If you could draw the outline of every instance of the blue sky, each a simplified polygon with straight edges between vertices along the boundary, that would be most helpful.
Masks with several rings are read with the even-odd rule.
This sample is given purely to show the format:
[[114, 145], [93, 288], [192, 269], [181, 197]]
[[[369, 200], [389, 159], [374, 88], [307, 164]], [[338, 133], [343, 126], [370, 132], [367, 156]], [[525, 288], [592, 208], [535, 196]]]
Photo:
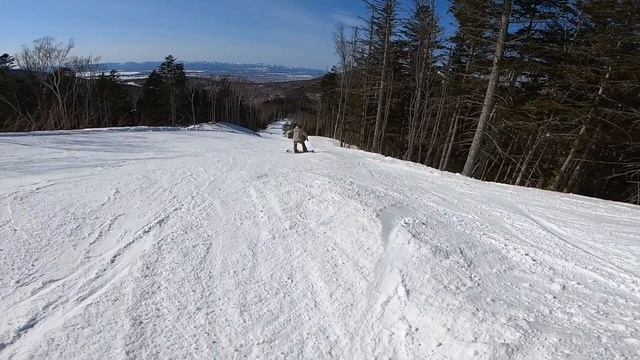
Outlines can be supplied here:
[[[116, 0], [104, 1], [82, 0], [0, 0], [0, 53], [17, 53], [22, 45], [44, 36], [53, 36], [60, 41], [75, 40], [77, 54], [99, 56], [106, 62], [161, 60], [168, 53], [186, 61], [258, 62], [325, 69], [337, 62], [332, 41], [332, 33], [338, 21], [353, 24], [366, 12], [361, 0]], [[438, 13], [445, 25], [451, 21], [446, 12], [449, 0], [437, 0]]]

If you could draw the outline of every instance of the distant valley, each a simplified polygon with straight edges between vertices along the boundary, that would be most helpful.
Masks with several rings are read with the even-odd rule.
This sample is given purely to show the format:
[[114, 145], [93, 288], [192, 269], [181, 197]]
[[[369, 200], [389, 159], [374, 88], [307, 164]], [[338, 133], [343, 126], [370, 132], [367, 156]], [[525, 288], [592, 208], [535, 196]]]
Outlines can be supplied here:
[[[240, 80], [259, 83], [276, 82], [283, 82], [299, 80], [307, 80], [319, 77], [327, 73], [324, 70], [305, 68], [263, 64], [243, 64], [212, 62], [184, 62], [186, 72], [188, 76], [210, 78], [231, 77]], [[105, 63], [101, 64], [101, 68], [106, 72], [116, 70], [119, 74], [122, 80], [137, 80], [147, 78], [150, 73], [160, 65], [160, 62], [126, 62], [124, 63]]]

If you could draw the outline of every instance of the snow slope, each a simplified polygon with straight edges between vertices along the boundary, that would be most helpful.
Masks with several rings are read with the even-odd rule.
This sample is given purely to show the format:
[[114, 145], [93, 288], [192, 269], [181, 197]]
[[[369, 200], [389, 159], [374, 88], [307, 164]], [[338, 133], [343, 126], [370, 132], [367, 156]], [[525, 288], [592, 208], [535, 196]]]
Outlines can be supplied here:
[[265, 132], [261, 136], [229, 126], [198, 126], [189, 130], [137, 128], [0, 136], [0, 359], [101, 359], [322, 358], [467, 359], [638, 359], [640, 355], [640, 207], [586, 198], [481, 182], [378, 155], [335, 147], [329, 139], [311, 138], [316, 154], [289, 154], [290, 140]]

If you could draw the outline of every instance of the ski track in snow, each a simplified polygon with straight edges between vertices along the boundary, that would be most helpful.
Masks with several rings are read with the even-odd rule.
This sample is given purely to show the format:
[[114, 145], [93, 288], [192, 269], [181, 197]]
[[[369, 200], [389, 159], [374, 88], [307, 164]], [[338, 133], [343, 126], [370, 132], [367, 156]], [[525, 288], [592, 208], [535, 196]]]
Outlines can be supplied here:
[[286, 154], [289, 145], [277, 124], [259, 137], [230, 125], [199, 126], [183, 132], [163, 129], [97, 130], [0, 136], [0, 359], [54, 358], [58, 359], [327, 358], [354, 359], [555, 359], [559, 358], [640, 359], [640, 207], [575, 196], [481, 182], [374, 154], [336, 147], [334, 140], [313, 137], [310, 143], [316, 154]]

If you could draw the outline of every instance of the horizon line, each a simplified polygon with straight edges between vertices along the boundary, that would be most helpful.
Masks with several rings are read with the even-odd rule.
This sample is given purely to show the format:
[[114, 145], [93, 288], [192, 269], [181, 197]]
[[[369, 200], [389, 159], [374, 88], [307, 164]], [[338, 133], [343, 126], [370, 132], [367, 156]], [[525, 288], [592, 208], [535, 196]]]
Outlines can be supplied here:
[[[298, 65], [289, 65], [279, 64], [260, 62], [231, 62], [227, 61], [207, 60], [181, 60], [176, 57], [177, 62], [186, 64], [189, 63], [221, 64], [246, 65], [252, 65], [277, 66], [291, 68], [325, 71], [325, 69], [310, 66]], [[99, 61], [98, 64], [125, 64], [130, 63], [134, 64], [155, 63], [161, 63], [165, 60], [141, 60], [139, 61]], [[328, 65], [325, 67], [329, 68], [332, 67]]]

